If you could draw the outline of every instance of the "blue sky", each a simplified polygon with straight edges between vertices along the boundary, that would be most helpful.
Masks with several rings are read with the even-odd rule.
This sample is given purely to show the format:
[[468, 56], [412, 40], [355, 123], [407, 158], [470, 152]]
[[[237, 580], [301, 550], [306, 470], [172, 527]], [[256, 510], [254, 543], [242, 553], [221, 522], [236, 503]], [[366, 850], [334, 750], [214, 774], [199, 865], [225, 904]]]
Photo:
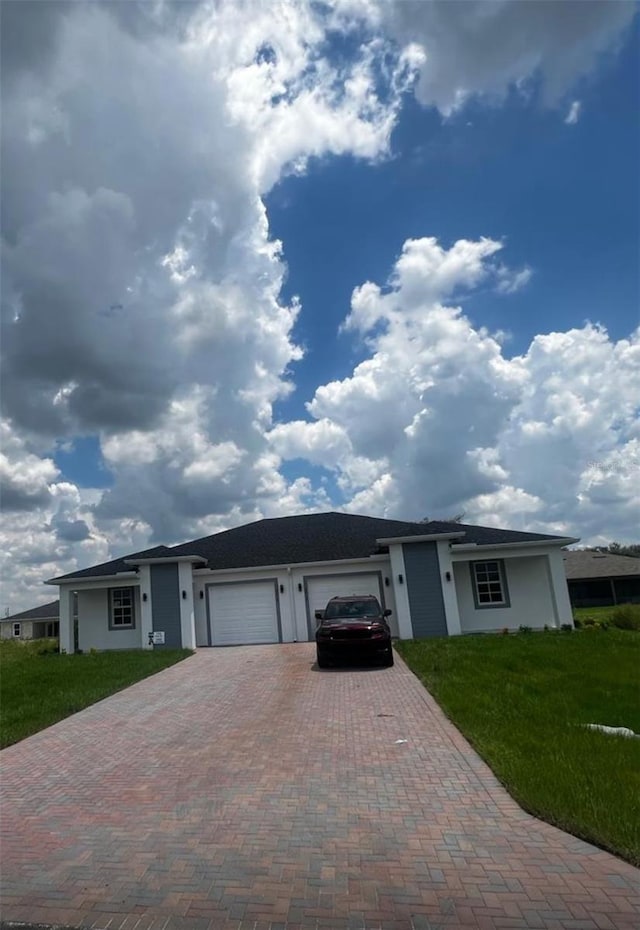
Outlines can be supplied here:
[[506, 354], [521, 354], [537, 333], [582, 326], [586, 319], [604, 324], [615, 339], [628, 335], [639, 323], [640, 154], [638, 56], [638, 18], [618, 54], [604, 56], [597, 78], [586, 78], [573, 89], [573, 98], [585, 100], [578, 123], [566, 126], [563, 110], [543, 108], [536, 90], [526, 99], [512, 89], [504, 105], [489, 107], [478, 101], [448, 120], [408, 95], [392, 138], [392, 158], [368, 167], [350, 158], [329, 158], [312, 162], [305, 176], [284, 178], [266, 200], [272, 234], [282, 241], [289, 272], [284, 293], [300, 295], [304, 309], [296, 332], [309, 353], [295, 368], [297, 392], [276, 410], [284, 418], [302, 416], [322, 373], [322, 381], [345, 376], [359, 352], [352, 339], [336, 333], [347, 312], [353, 288], [367, 279], [382, 284], [407, 237], [434, 236], [448, 244], [461, 237], [487, 236], [506, 241], [509, 264], [532, 266], [531, 284], [515, 297], [496, 299], [494, 293], [474, 293], [464, 310], [480, 325], [510, 333]]
[[466, 512], [468, 521], [580, 536], [586, 542], [635, 539], [640, 518], [639, 336], [639, 18], [634, 3], [388, 2], [275, 0], [270, 4], [43, 4], [3, 3], [3, 454], [5, 572], [16, 610], [37, 600], [42, 579], [159, 542], [178, 542], [261, 517], [334, 508], [407, 519]]

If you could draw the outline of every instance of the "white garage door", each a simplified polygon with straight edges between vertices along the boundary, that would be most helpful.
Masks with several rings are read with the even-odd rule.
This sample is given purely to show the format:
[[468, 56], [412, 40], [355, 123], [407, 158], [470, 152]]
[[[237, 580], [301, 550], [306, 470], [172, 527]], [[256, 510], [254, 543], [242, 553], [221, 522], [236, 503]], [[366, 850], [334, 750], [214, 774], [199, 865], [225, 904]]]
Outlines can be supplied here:
[[309, 638], [314, 639], [317, 622], [315, 618], [315, 610], [324, 610], [330, 598], [337, 596], [362, 595], [375, 595], [382, 604], [383, 600], [380, 584], [380, 575], [376, 573], [349, 573], [340, 575], [312, 577], [307, 577], [308, 622]]
[[217, 584], [209, 588], [209, 605], [213, 645], [229, 645], [274, 643], [279, 641], [278, 617], [275, 584], [271, 581], [258, 582]]

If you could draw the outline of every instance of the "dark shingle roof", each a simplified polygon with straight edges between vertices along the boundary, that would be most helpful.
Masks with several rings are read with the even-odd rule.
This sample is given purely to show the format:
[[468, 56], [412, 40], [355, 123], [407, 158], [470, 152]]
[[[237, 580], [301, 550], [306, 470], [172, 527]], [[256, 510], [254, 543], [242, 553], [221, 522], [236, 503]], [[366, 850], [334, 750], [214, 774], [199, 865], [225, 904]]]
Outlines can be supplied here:
[[409, 535], [428, 532], [425, 525], [342, 513], [322, 513], [261, 520], [172, 548], [173, 554], [197, 554], [206, 558], [211, 568], [229, 568], [287, 564], [301, 562], [325, 561], [367, 557], [379, 550], [375, 539], [386, 536]]
[[69, 579], [78, 579], [84, 577], [90, 577], [116, 574], [122, 572], [131, 572], [135, 570], [133, 565], [127, 564], [125, 560], [129, 560], [137, 558], [160, 558], [164, 556], [170, 556], [172, 553], [170, 548], [164, 545], [160, 545], [153, 548], [122, 557], [114, 560], [54, 578], [52, 581], [57, 581]]
[[14, 614], [0, 618], [3, 621], [36, 620], [57, 620], [59, 617], [59, 599], [52, 602]]
[[568, 550], [563, 553], [566, 575], [569, 580], [578, 579], [620, 577], [640, 576], [640, 559], [635, 557], [584, 550]]
[[389, 520], [358, 515], [332, 512], [262, 520], [172, 548], [174, 554], [197, 554], [206, 558], [211, 569], [250, 567], [348, 559], [365, 558], [382, 550], [376, 543], [377, 539], [407, 536], [465, 532], [459, 543], [474, 542], [481, 545], [515, 542], [556, 540], [560, 537], [435, 521], [426, 523]]
[[[479, 545], [499, 545], [513, 543], [532, 542], [550, 542], [569, 538], [565, 536], [561, 536], [510, 530], [492, 527], [454, 523], [447, 523], [432, 521], [427, 525], [430, 527], [429, 532], [453, 532], [457, 530], [465, 531], [465, 537], [458, 540], [453, 540], [453, 545], [462, 545], [472, 543]], [[439, 530], [435, 527], [444, 527]]]
[[[211, 570], [364, 558], [384, 550], [377, 545], [376, 539], [445, 533], [465, 533], [463, 537], [453, 542], [483, 545], [558, 540], [562, 537], [467, 525], [441, 521], [417, 522], [401, 521], [335, 512], [329, 512], [260, 520], [169, 548], [160, 546], [155, 549], [125, 557], [126, 559], [197, 555], [206, 559]], [[132, 567], [121, 559], [63, 576], [57, 580], [112, 574], [121, 571], [131, 571]]]

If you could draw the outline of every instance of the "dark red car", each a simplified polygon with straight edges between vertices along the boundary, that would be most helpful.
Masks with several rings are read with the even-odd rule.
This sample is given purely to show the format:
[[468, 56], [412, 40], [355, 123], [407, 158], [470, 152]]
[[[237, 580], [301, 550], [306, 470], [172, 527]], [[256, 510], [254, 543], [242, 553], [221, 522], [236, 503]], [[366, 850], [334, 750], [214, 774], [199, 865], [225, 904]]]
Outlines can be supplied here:
[[387, 618], [391, 613], [390, 609], [383, 610], [375, 596], [363, 596], [333, 597], [328, 604], [324, 611], [316, 611], [315, 616], [319, 622], [316, 632], [317, 663], [320, 668], [326, 668], [338, 661], [345, 662], [349, 664], [367, 660], [376, 662], [384, 667], [391, 667], [394, 662], [390, 629]]

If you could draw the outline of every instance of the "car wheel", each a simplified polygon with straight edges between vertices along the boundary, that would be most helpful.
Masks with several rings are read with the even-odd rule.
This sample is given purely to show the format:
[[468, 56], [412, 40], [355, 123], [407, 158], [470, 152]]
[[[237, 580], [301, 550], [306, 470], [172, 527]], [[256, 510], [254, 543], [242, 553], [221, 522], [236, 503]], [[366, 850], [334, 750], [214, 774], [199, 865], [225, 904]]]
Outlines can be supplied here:
[[383, 667], [387, 668], [389, 667], [393, 667], [394, 663], [394, 656], [393, 651], [390, 647], [389, 653], [384, 659], [383, 663]]
[[317, 664], [319, 668], [325, 669], [330, 667], [330, 663], [324, 654], [322, 654], [318, 649], [317, 654]]

